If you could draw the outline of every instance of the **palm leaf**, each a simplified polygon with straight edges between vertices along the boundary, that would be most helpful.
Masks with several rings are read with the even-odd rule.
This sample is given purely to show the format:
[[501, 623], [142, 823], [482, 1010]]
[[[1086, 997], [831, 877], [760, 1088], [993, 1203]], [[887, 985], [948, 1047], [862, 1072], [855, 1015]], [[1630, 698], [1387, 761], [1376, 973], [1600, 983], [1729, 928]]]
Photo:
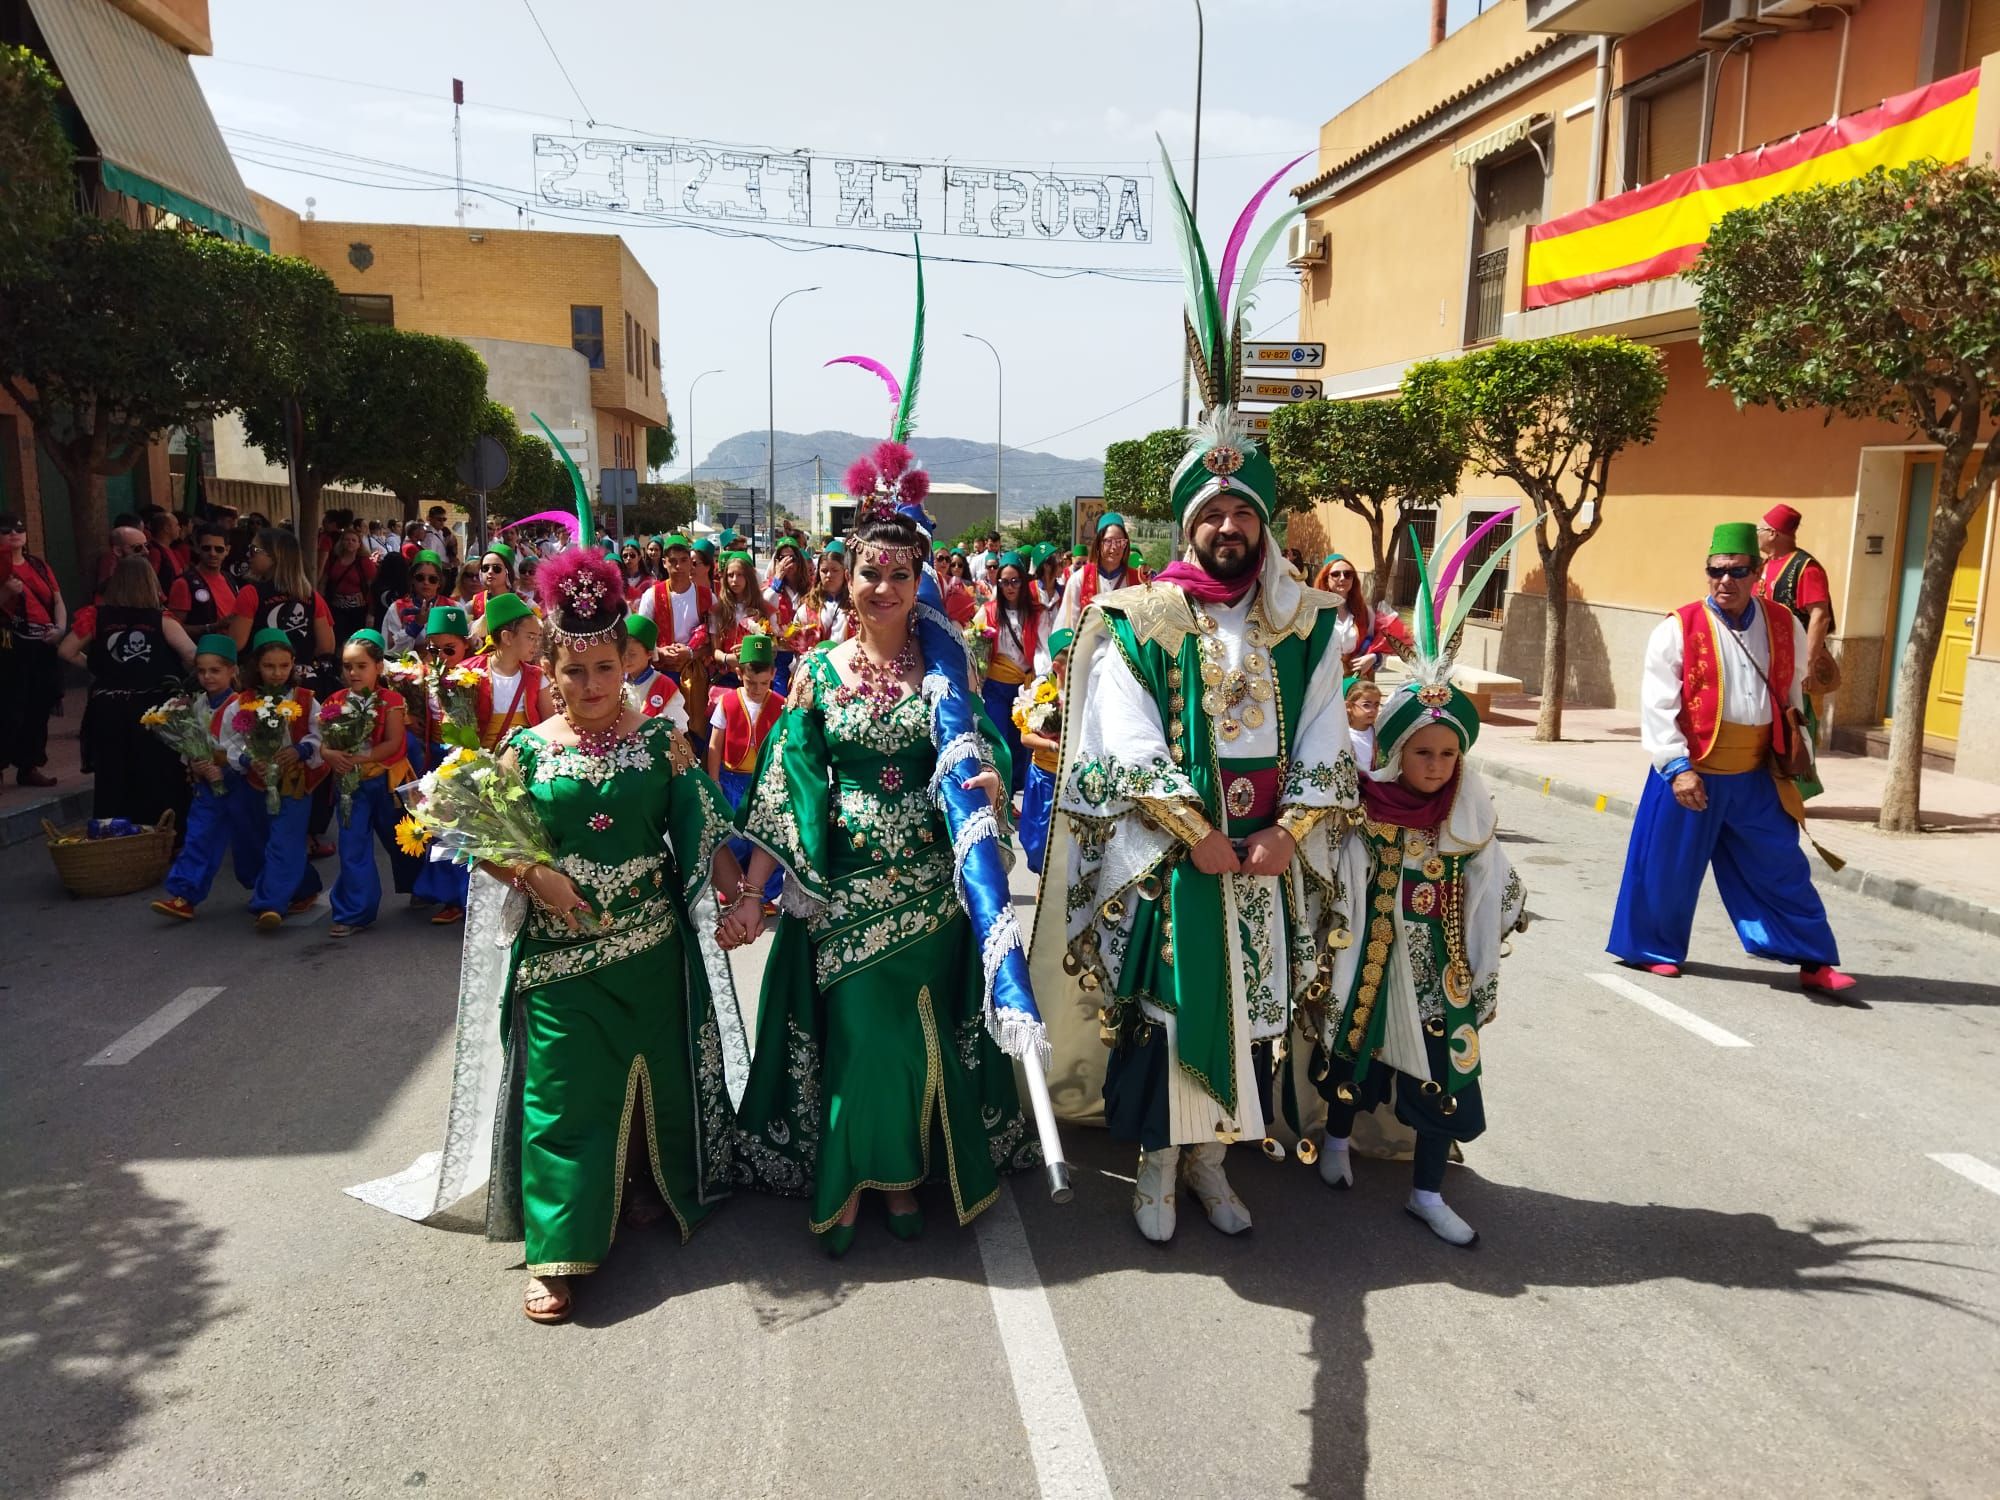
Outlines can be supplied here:
[[1168, 217], [1182, 261], [1189, 319], [1194, 327], [1213, 377], [1222, 376], [1217, 362], [1226, 358], [1226, 336], [1212, 275], [1197, 226], [1179, 184], [1163, 141], [1156, 135], [1170, 191], [1173, 212]]
[[586, 482], [566, 449], [539, 415], [530, 412], [531, 417], [547, 436], [549, 442], [571, 479], [574, 504], [579, 523], [578, 543], [585, 548], [595, 543], [594, 521]]

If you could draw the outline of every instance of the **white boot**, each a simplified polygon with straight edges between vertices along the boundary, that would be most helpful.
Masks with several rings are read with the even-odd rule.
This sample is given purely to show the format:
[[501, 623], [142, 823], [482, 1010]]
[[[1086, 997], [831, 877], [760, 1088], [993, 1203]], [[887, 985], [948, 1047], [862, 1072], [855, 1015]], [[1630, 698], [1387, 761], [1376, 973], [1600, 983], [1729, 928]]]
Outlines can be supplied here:
[[1324, 1183], [1333, 1188], [1351, 1188], [1354, 1181], [1348, 1140], [1325, 1136], [1323, 1140], [1318, 1161], [1318, 1171]]
[[1213, 1225], [1226, 1234], [1238, 1234], [1252, 1227], [1252, 1221], [1247, 1208], [1233, 1190], [1224, 1173], [1223, 1164], [1226, 1146], [1219, 1142], [1209, 1142], [1189, 1148], [1188, 1184], [1199, 1200]]
[[1448, 1206], [1439, 1194], [1413, 1190], [1406, 1204], [1406, 1211], [1426, 1224], [1438, 1237], [1455, 1246], [1468, 1248], [1477, 1243], [1478, 1233]]
[[1132, 1200], [1134, 1217], [1142, 1235], [1158, 1244], [1170, 1241], [1175, 1231], [1177, 1218], [1175, 1201], [1180, 1149], [1172, 1146], [1153, 1151], [1142, 1151]]

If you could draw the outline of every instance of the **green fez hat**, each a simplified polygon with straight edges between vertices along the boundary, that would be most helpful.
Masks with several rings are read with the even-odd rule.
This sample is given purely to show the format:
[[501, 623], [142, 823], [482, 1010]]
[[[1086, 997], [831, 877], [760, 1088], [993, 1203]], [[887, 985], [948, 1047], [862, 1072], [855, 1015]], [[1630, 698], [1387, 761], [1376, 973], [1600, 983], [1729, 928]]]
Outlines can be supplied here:
[[1336, 562], [1346, 560], [1344, 554], [1335, 551], [1327, 553], [1320, 566], [1324, 568], [1329, 566]]
[[1129, 548], [1129, 562], [1142, 567], [1146, 565], [1146, 560], [1143, 551], [1136, 547]]
[[442, 570], [444, 566], [443, 558], [435, 550], [424, 549], [417, 552], [412, 561], [413, 566], [428, 564]]
[[1071, 548], [1071, 556], [1079, 559], [1088, 557], [1089, 551], [1088, 547], [1084, 544], [1078, 543]]
[[515, 560], [515, 552], [511, 546], [503, 542], [494, 542], [485, 547], [482, 556], [489, 555], [496, 555], [502, 558], [511, 569]]
[[675, 548], [689, 549], [691, 545], [689, 538], [683, 534], [677, 532], [666, 536], [663, 540], [663, 550], [671, 550]]
[[1015, 567], [1025, 573], [1031, 571], [1030, 563], [1025, 555], [1018, 550], [1011, 550], [1001, 554], [998, 560], [998, 568], [1003, 569], [1010, 566]]
[[834, 538], [827, 543], [823, 550], [825, 554], [837, 555], [844, 561], [848, 554], [844, 541], [838, 538]]
[[253, 659], [266, 649], [275, 647], [294, 652], [292, 640], [282, 629], [266, 628], [256, 633], [251, 642], [251, 650]]
[[656, 623], [645, 616], [635, 613], [627, 616], [625, 622], [628, 637], [642, 645], [650, 656], [657, 649], [658, 633]]
[[426, 617], [425, 636], [453, 635], [469, 639], [471, 632], [470, 623], [465, 609], [457, 604], [433, 606]]
[[770, 666], [774, 664], [775, 643], [771, 636], [757, 631], [744, 634], [738, 649], [739, 664], [743, 666]]
[[1708, 552], [1709, 556], [1742, 554], [1755, 559], [1759, 553], [1755, 524], [1747, 522], [1725, 522], [1715, 526]]
[[497, 634], [501, 629], [533, 614], [532, 608], [516, 594], [507, 591], [488, 596], [484, 619], [488, 634]]
[[239, 657], [238, 649], [233, 639], [225, 634], [212, 633], [201, 636], [196, 642], [196, 656], [206, 655], [214, 656], [233, 664], [237, 662]]
[[717, 551], [716, 543], [712, 539], [704, 537], [691, 543], [691, 550], [712, 559]]
[[750, 565], [754, 568], [754, 560], [748, 552], [737, 550], [729, 550], [722, 553], [721, 561], [725, 566], [730, 563], [739, 561]]
[[1075, 632], [1068, 628], [1061, 628], [1052, 633], [1048, 642], [1048, 648], [1051, 659], [1061, 656], [1073, 643]]
[[372, 645], [379, 651], [387, 653], [386, 639], [380, 631], [370, 628], [363, 628], [352, 633], [349, 638], [349, 644], [358, 641]]
[[1126, 522], [1121, 513], [1107, 510], [1101, 514], [1095, 525], [1094, 534], [1100, 535], [1111, 526], [1117, 526], [1126, 530]]

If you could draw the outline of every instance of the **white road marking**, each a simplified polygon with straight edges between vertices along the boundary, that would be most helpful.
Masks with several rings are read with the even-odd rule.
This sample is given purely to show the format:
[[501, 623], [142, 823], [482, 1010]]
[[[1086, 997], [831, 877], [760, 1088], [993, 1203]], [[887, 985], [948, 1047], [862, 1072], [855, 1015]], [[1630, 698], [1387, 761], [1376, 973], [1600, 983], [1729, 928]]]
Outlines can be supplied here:
[[129, 1062], [223, 992], [225, 987], [194, 987], [185, 990], [150, 1016], [86, 1061], [85, 1066], [119, 1066]]
[[1585, 976], [1614, 993], [1629, 1000], [1719, 1047], [1748, 1048], [1752, 1043], [1658, 996], [1621, 975], [1610, 973], [1591, 973]]
[[1943, 1153], [1928, 1153], [1929, 1159], [1996, 1195], [2000, 1195], [2000, 1169], [1975, 1156], [1964, 1153], [1947, 1152]]
[[1111, 1489], [1009, 1186], [1004, 1184], [996, 1201], [976, 1222], [976, 1236], [994, 1312], [1043, 1500], [1109, 1500]]

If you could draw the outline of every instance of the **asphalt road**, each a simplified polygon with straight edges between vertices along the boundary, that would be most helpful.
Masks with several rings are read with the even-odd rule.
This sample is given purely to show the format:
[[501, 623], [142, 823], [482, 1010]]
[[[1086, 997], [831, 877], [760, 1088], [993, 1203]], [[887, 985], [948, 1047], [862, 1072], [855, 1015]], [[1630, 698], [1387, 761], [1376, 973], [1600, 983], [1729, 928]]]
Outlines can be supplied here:
[[[341, 1194], [437, 1145], [446, 1087], [457, 943], [398, 909], [361, 940], [330, 941], [325, 918], [259, 939], [226, 878], [199, 923], [168, 928], [137, 899], [76, 904], [60, 894], [37, 846], [0, 852], [5, 1048], [0, 1051], [0, 1496], [700, 1496], [1993, 1495], [2000, 1486], [2000, 943], [1836, 891], [1827, 896], [1862, 1003], [1816, 1005], [1784, 971], [1743, 958], [1708, 896], [1691, 974], [1675, 983], [1614, 970], [1601, 952], [1627, 824], [1502, 788], [1503, 825], [1539, 918], [1504, 970], [1501, 1018], [1484, 1037], [1489, 1129], [1446, 1192], [1484, 1237], [1475, 1251], [1446, 1248], [1400, 1212], [1407, 1167], [1363, 1160], [1354, 1193], [1330, 1193], [1309, 1169], [1232, 1152], [1232, 1174], [1258, 1225], [1238, 1240], [1216, 1234], [1190, 1202], [1172, 1247], [1146, 1245], [1127, 1215], [1129, 1153], [1093, 1133], [1071, 1134], [1079, 1191], [1064, 1208], [1024, 1177], [974, 1231], [953, 1231], [934, 1197], [930, 1236], [904, 1246], [872, 1224], [842, 1263], [816, 1252], [797, 1202], [739, 1197], [683, 1248], [666, 1232], [626, 1235], [564, 1329], [521, 1318], [519, 1248], [409, 1225]], [[112, 1065], [89, 1063], [156, 1016]]]

